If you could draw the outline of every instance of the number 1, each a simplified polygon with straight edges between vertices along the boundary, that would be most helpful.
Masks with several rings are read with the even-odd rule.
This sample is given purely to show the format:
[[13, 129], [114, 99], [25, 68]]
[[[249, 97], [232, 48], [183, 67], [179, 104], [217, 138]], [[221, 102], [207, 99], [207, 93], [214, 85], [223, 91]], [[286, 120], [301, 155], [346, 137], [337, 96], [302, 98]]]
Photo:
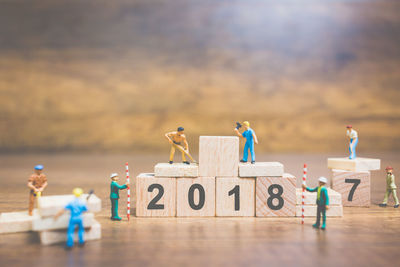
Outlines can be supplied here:
[[239, 199], [240, 193], [240, 189], [239, 185], [236, 185], [232, 190], [228, 192], [229, 197], [230, 196], [234, 194], [235, 200], [235, 211], [241, 210], [240, 209], [240, 197]]

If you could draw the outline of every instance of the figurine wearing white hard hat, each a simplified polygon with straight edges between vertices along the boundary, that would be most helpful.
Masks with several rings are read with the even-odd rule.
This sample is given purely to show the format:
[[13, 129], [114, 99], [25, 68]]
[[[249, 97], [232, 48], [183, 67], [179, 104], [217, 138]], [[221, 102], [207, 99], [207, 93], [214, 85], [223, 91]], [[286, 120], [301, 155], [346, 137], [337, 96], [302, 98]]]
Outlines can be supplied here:
[[110, 190], [111, 210], [111, 220], [113, 220], [120, 221], [121, 219], [118, 214], [118, 206], [119, 194], [119, 190], [125, 189], [127, 188], [129, 184], [127, 183], [121, 186], [116, 182], [120, 179], [119, 178], [117, 173], [112, 173], [110, 177], [112, 181], [111, 180]]
[[327, 192], [327, 188], [324, 186], [328, 183], [327, 178], [323, 177], [321, 177], [317, 180], [319, 181], [319, 186], [315, 188], [311, 188], [307, 187], [305, 183], [301, 186], [305, 189], [310, 192], [317, 192], [317, 198], [316, 202], [317, 206], [317, 214], [316, 223], [312, 226], [315, 228], [319, 228], [320, 226], [320, 222], [321, 216], [322, 214], [322, 224], [321, 229], [325, 231], [326, 225], [326, 211], [329, 207], [329, 197]]

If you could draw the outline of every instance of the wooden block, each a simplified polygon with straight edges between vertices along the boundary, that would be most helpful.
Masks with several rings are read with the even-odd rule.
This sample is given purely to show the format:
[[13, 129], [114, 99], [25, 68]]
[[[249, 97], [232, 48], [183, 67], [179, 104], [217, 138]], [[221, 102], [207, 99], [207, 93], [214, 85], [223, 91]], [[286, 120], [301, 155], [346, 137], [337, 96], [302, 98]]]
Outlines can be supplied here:
[[[43, 196], [38, 199], [38, 206], [39, 212], [42, 217], [49, 216], [53, 216], [62, 209], [70, 202], [76, 197], [73, 195], [55, 195], [51, 196]], [[88, 194], [84, 194], [80, 197], [82, 201], [87, 204], [89, 212], [95, 213], [101, 211], [101, 200], [96, 195], [92, 194], [88, 201], [86, 201]]]
[[284, 167], [282, 163], [276, 162], [256, 162], [255, 164], [247, 163], [239, 163], [239, 177], [278, 177], [283, 175], [284, 171]]
[[[67, 212], [62, 215], [56, 220], [54, 220], [54, 217], [43, 217], [35, 218], [32, 223], [32, 230], [35, 231], [54, 230], [63, 229], [67, 229], [69, 224], [70, 216], [69, 212]], [[83, 215], [82, 213], [84, 227], [87, 228], [93, 225], [94, 221], [94, 214], [92, 213], [84, 213]]]
[[201, 177], [197, 178], [177, 178], [177, 216], [190, 216], [194, 217], [207, 216], [215, 216], [215, 177]]
[[[341, 205], [332, 205], [334, 206], [329, 206], [329, 208], [326, 213], [326, 216], [329, 217], [342, 217], [343, 215], [343, 206]], [[317, 205], [307, 205], [305, 206], [304, 207], [304, 216], [307, 217], [316, 217], [317, 207]], [[302, 215], [302, 209], [301, 205], [297, 205], [296, 208], [296, 217], [301, 217]]]
[[[342, 205], [342, 195], [338, 192], [337, 192], [330, 188], [328, 188], [328, 194], [330, 205]], [[305, 191], [305, 205], [316, 205], [317, 192], [309, 192]], [[296, 191], [296, 203], [297, 205], [301, 205], [302, 201], [302, 188], [297, 188]]]
[[255, 216], [255, 178], [224, 177], [216, 177], [216, 216]]
[[360, 158], [358, 158], [351, 160], [347, 158], [328, 158], [328, 168], [333, 169], [346, 170], [355, 172], [366, 171], [379, 170], [380, 168], [380, 159]]
[[33, 215], [31, 216], [28, 215], [28, 211], [12, 212], [1, 213], [0, 216], [0, 234], [9, 233], [25, 232], [33, 230], [32, 229], [32, 221], [37, 218], [40, 218], [38, 211], [38, 210], [34, 209], [33, 211]]
[[136, 216], [143, 217], [155, 217], [176, 216], [176, 178], [158, 178], [153, 175], [155, 174], [143, 173], [136, 177]]
[[168, 164], [170, 163], [157, 163], [155, 167], [155, 176], [158, 177], [198, 177], [198, 165], [193, 163], [189, 165], [188, 164], [178, 163]]
[[204, 177], [238, 177], [239, 148], [239, 138], [232, 136], [200, 136], [199, 151], [199, 176]]
[[332, 188], [341, 194], [342, 198], [343, 206], [354, 206], [369, 207], [371, 200], [371, 183], [370, 172], [366, 171], [360, 172], [353, 172], [333, 169], [332, 172]]
[[[43, 245], [48, 245], [66, 242], [67, 238], [67, 234], [65, 230], [55, 230], [51, 231], [41, 231], [39, 234], [42, 246]], [[96, 240], [101, 239], [101, 224], [95, 220], [93, 224], [90, 228], [86, 229], [85, 228], [84, 238], [85, 242], [88, 241]], [[74, 241], [78, 243], [78, 236], [76, 232], [74, 236]]]
[[283, 174], [283, 177], [256, 177], [256, 217], [277, 216], [295, 216], [296, 207], [296, 178], [289, 174]]

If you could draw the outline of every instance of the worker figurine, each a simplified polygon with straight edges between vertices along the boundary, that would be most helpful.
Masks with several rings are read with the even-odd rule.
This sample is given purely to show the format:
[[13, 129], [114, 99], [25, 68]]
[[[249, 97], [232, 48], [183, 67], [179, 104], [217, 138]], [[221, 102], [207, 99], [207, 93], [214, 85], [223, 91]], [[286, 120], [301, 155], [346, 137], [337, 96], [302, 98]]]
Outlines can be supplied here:
[[242, 126], [241, 124], [237, 122], [237, 126], [234, 130], [238, 136], [246, 139], [246, 142], [244, 148], [242, 160], [239, 161], [244, 163], [247, 162], [248, 156], [248, 150], [250, 150], [251, 158], [251, 163], [253, 164], [255, 163], [255, 159], [254, 144], [258, 144], [258, 140], [256, 135], [253, 129], [250, 128], [250, 125], [248, 121], [244, 121], [243, 124], [245, 131], [242, 133], [239, 132], [239, 130]]
[[319, 186], [315, 188], [312, 189], [307, 187], [305, 183], [301, 185], [303, 188], [310, 192], [317, 192], [317, 198], [316, 202], [317, 206], [317, 214], [316, 223], [312, 226], [315, 228], [319, 228], [320, 224], [321, 214], [322, 216], [322, 224], [321, 229], [324, 230], [326, 229], [326, 210], [329, 209], [329, 197], [327, 192], [327, 188], [325, 186], [327, 183], [327, 178], [323, 177], [319, 177]]
[[127, 183], [123, 185], [120, 185], [116, 182], [120, 179], [119, 178], [117, 173], [112, 173], [110, 177], [112, 181], [111, 182], [110, 192], [111, 208], [111, 220], [118, 221], [122, 220], [121, 219], [118, 214], [119, 189], [120, 190], [128, 188], [129, 184]]
[[390, 195], [391, 193], [395, 202], [394, 208], [398, 208], [399, 206], [399, 202], [396, 191], [397, 188], [395, 182], [395, 177], [393, 173], [393, 168], [389, 166], [387, 166], [386, 169], [387, 174], [386, 179], [386, 191], [383, 202], [383, 203], [378, 205], [381, 207], [385, 207], [387, 206], [387, 202]]
[[76, 188], [72, 191], [75, 198], [54, 216], [54, 220], [57, 220], [66, 210], [70, 211], [70, 218], [68, 227], [67, 232], [67, 236], [66, 249], [71, 249], [74, 244], [74, 234], [76, 226], [78, 227], [79, 246], [83, 246], [85, 242], [84, 241], [84, 230], [82, 214], [88, 210], [86, 203], [82, 200], [80, 198], [83, 192], [82, 188]]
[[350, 151], [349, 159], [355, 159], [356, 157], [356, 147], [358, 143], [358, 136], [357, 131], [355, 131], [352, 127], [352, 125], [348, 125], [346, 126], [347, 130], [347, 135], [350, 139], [349, 146], [349, 153]]
[[35, 197], [37, 197], [41, 195], [41, 194], [48, 184], [46, 175], [43, 173], [43, 166], [41, 165], [36, 165], [34, 168], [35, 173], [31, 175], [29, 179], [28, 180], [27, 186], [32, 190], [30, 190], [29, 203], [29, 216], [32, 216], [33, 209], [34, 207]]
[[189, 152], [188, 141], [187, 143], [186, 137], [184, 133], [184, 129], [183, 127], [179, 127], [178, 126], [177, 131], [170, 132], [165, 134], [165, 136], [170, 144], [171, 144], [171, 147], [169, 161], [170, 164], [173, 164], [173, 162], [175, 151], [177, 148], [182, 154], [182, 160], [184, 164], [191, 164], [186, 160], [186, 156], [188, 156], [193, 163], [197, 163], [196, 162], [192, 157]]

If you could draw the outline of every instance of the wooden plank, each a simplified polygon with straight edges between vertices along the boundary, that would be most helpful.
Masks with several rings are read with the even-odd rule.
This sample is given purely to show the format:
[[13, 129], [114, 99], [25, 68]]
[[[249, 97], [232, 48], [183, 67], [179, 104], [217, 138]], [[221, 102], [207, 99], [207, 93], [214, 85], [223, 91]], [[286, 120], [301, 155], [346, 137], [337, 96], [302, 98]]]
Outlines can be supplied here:
[[200, 177], [196, 178], [177, 178], [177, 216], [189, 216], [194, 217], [211, 216], [215, 216], [215, 177]]
[[327, 162], [328, 166], [328, 168], [333, 169], [352, 171], [354, 172], [365, 171], [379, 170], [380, 168], [380, 159], [362, 158], [357, 158], [351, 160], [347, 158], [328, 158]]
[[[67, 229], [69, 224], [70, 216], [69, 212], [67, 212], [62, 215], [56, 220], [54, 220], [54, 217], [43, 217], [35, 218], [32, 223], [32, 230], [35, 231], [54, 230], [63, 229]], [[87, 228], [93, 225], [94, 221], [94, 214], [92, 213], [84, 213], [83, 215], [82, 213], [83, 223], [84, 227]]]
[[217, 177], [216, 182], [216, 216], [255, 216], [255, 178], [224, 177]]
[[343, 206], [350, 206], [369, 207], [371, 203], [371, 176], [369, 171], [357, 172], [353, 172], [333, 169], [332, 172], [332, 188], [341, 194], [342, 198]]
[[198, 165], [193, 163], [189, 165], [188, 164], [178, 163], [168, 164], [170, 163], [157, 163], [155, 167], [155, 176], [158, 177], [198, 177]]
[[278, 177], [283, 175], [284, 171], [284, 167], [282, 163], [276, 162], [257, 162], [253, 164], [249, 163], [239, 163], [239, 177]]
[[0, 216], [0, 234], [11, 233], [24, 232], [31, 231], [32, 229], [32, 221], [37, 218], [40, 218], [39, 213], [37, 209], [33, 209], [33, 215], [31, 216], [28, 215], [28, 211], [13, 212], [9, 212], [1, 213]]
[[277, 216], [295, 216], [296, 202], [296, 178], [289, 174], [283, 174], [283, 177], [256, 177], [256, 217]]
[[[72, 195], [61, 195], [43, 196], [38, 199], [38, 208], [39, 212], [42, 217], [49, 216], [53, 216], [62, 209], [70, 202], [74, 200], [75, 196], [71, 194]], [[81, 200], [86, 203], [89, 211], [95, 213], [101, 211], [101, 199], [94, 194], [93, 193], [87, 202], [86, 199], [88, 194], [84, 194], [81, 196]]]
[[136, 216], [151, 217], [166, 217], [176, 216], [176, 178], [158, 178], [153, 175], [155, 174], [143, 173], [136, 177]]
[[238, 177], [239, 148], [239, 138], [234, 136], [200, 136], [199, 149], [199, 176], [204, 177]]

